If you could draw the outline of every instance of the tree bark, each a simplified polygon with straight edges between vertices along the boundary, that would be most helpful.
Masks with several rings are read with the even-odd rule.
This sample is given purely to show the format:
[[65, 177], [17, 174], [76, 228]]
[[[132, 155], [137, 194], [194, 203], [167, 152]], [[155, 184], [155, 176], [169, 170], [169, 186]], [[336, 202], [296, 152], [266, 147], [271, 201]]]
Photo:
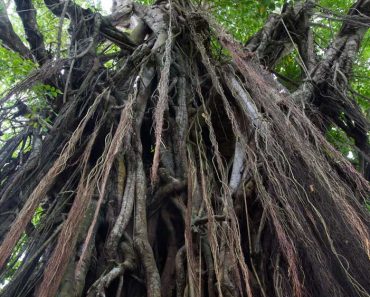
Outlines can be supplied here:
[[[45, 134], [29, 133], [25, 126], [22, 134], [16, 135], [0, 148], [1, 164], [10, 164], [9, 170], [0, 169], [1, 216], [5, 218], [0, 224], [0, 249], [1, 297], [126, 296], [245, 296], [344, 297], [370, 295], [369, 266], [369, 215], [362, 203], [370, 194], [370, 186], [359, 172], [327, 142], [315, 119], [308, 116], [300, 103], [315, 103], [327, 122], [331, 121], [340, 126], [339, 113], [345, 112], [346, 132], [356, 139], [356, 145], [366, 153], [368, 148], [360, 145], [360, 140], [368, 142], [363, 118], [355, 104], [348, 110], [346, 78], [350, 77], [353, 59], [367, 26], [369, 0], [360, 0], [351, 9], [341, 30], [321, 62], [313, 51], [309, 19], [315, 9], [311, 1], [285, 6], [281, 15], [272, 15], [262, 30], [243, 47], [230, 37], [210, 16], [186, 0], [158, 1], [150, 7], [127, 1], [115, 2], [113, 15], [103, 16], [69, 1], [45, 0], [45, 5], [57, 16], [71, 20], [69, 57], [61, 59], [58, 52], [49, 57], [36, 24], [34, 13], [22, 11], [22, 5], [33, 5], [27, 1], [16, 1], [32, 52], [46, 74], [35, 74], [1, 100], [1, 104], [47, 77], [64, 91], [53, 102], [55, 116]], [[308, 79], [296, 93], [290, 94], [274, 79], [270, 71], [292, 42], [301, 55]], [[14, 155], [24, 137], [31, 139], [31, 153], [25, 154], [25, 162]], [[220, 58], [211, 47], [215, 39], [228, 54]], [[331, 114], [322, 107], [330, 95], [340, 99], [330, 101]], [[117, 45], [111, 54], [101, 49], [113, 44]], [[121, 32], [122, 27], [132, 27], [132, 33]]]

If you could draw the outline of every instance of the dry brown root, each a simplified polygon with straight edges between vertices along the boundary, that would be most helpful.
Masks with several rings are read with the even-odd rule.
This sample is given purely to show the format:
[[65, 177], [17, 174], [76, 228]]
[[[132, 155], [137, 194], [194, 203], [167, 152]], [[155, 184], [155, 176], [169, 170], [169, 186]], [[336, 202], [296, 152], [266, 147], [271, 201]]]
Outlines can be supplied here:
[[[188, 297], [257, 296], [331, 297], [368, 296], [370, 292], [369, 269], [369, 215], [359, 201], [370, 194], [369, 184], [328, 142], [290, 94], [281, 91], [281, 87], [259, 63], [207, 16], [189, 2], [172, 0], [170, 5], [161, 2], [150, 8], [136, 4], [125, 5], [121, 15], [111, 16], [116, 24], [129, 23], [128, 14], [138, 18], [137, 36], [132, 40], [109, 23], [109, 19], [82, 9], [74, 3], [66, 3], [66, 13], [76, 30], [68, 68], [64, 95], [59, 98], [62, 110], [54, 120], [54, 127], [34, 151], [37, 157], [18, 169], [1, 185], [2, 202], [12, 211], [18, 206], [22, 209], [0, 247], [2, 278], [15, 270], [0, 295], [8, 297], [52, 297], [73, 294], [77, 297], [112, 296]], [[115, 42], [122, 49], [113, 55], [99, 52], [103, 43]], [[229, 52], [220, 59], [213, 54], [210, 37], [216, 37], [219, 47]], [[38, 73], [18, 87], [18, 93], [41, 77]], [[32, 218], [37, 208], [43, 209], [39, 223], [33, 225]], [[12, 139], [7, 148], [14, 148], [23, 136]], [[10, 200], [21, 194], [26, 196], [10, 207]], [[63, 12], [52, 5], [51, 10], [59, 17]], [[108, 68], [104, 63], [113, 59], [116, 64]], [[47, 74], [59, 73], [56, 65]], [[34, 183], [29, 180], [32, 174], [38, 177]], [[42, 162], [44, 152], [49, 161]], [[25, 260], [17, 263], [24, 252]]]

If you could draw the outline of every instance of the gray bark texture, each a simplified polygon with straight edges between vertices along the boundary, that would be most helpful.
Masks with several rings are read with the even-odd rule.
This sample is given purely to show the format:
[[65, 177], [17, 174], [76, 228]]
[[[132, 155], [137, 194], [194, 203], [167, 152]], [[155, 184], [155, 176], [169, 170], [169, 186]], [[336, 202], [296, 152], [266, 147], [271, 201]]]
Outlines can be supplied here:
[[[39, 114], [37, 119], [51, 122], [45, 127], [26, 122], [0, 149], [0, 297], [98, 297], [102, 296], [197, 297], [285, 297], [364, 297], [370, 295], [369, 236], [369, 213], [363, 205], [370, 193], [368, 124], [351, 94], [349, 84], [353, 64], [370, 20], [370, 0], [358, 0], [349, 10], [340, 30], [321, 58], [315, 52], [311, 18], [319, 8], [314, 1], [308, 0], [285, 5], [281, 14], [272, 14], [259, 32], [243, 45], [236, 41], [198, 4], [184, 0], [158, 1], [148, 7], [132, 1], [114, 1], [112, 13], [106, 16], [81, 7], [73, 1], [45, 0], [43, 4], [63, 23], [64, 18], [70, 20], [68, 57], [62, 52], [59, 33], [56, 53], [48, 52], [37, 24], [37, 15], [32, 1], [14, 1], [25, 31], [29, 49], [15, 33], [5, 10], [0, 11], [0, 39], [4, 47], [36, 62], [40, 67], [0, 98], [0, 122], [9, 120], [9, 105], [16, 100], [14, 122], [30, 111], [29, 103], [21, 96], [38, 83], [49, 85], [62, 91], [56, 97], [44, 96], [49, 108]], [[294, 49], [299, 54], [303, 77], [302, 85], [289, 90], [273, 75], [276, 64]], [[326, 140], [325, 133], [333, 127], [340, 128], [354, 140], [360, 161], [359, 171]], [[213, 50], [215, 41], [222, 52]]]

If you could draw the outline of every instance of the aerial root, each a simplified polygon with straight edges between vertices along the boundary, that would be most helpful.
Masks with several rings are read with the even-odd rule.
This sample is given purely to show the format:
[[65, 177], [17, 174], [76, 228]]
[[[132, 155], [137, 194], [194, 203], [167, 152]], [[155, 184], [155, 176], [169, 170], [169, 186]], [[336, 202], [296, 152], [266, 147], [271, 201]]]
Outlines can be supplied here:
[[100, 296], [105, 296], [104, 290], [109, 287], [110, 284], [116, 279], [123, 276], [126, 271], [131, 271], [136, 267], [137, 263], [137, 257], [135, 253], [133, 248], [132, 243], [128, 243], [124, 242], [121, 245], [122, 252], [125, 258], [123, 262], [114, 267], [107, 273], [101, 276], [90, 288], [87, 293], [87, 297]]
[[157, 172], [159, 167], [160, 155], [160, 148], [162, 141], [162, 134], [164, 117], [164, 113], [168, 105], [170, 73], [170, 69], [172, 58], [172, 44], [173, 42], [171, 20], [168, 30], [168, 36], [165, 45], [164, 53], [163, 55], [164, 63], [163, 67], [161, 71], [160, 78], [158, 85], [158, 102], [154, 112], [155, 138], [156, 136], [154, 154], [152, 168], [151, 176], [152, 184], [155, 184], [158, 180]]
[[19, 238], [34, 214], [37, 207], [45, 196], [47, 192], [52, 186], [55, 179], [65, 168], [68, 160], [73, 154], [77, 144], [80, 140], [88, 120], [92, 117], [101, 99], [105, 96], [106, 92], [105, 90], [103, 93], [96, 97], [94, 103], [91, 105], [86, 114], [64, 148], [61, 154], [45, 176], [33, 191], [21, 211], [18, 215], [16, 221], [12, 226], [5, 239], [0, 247], [0, 267], [1, 269], [9, 256]]

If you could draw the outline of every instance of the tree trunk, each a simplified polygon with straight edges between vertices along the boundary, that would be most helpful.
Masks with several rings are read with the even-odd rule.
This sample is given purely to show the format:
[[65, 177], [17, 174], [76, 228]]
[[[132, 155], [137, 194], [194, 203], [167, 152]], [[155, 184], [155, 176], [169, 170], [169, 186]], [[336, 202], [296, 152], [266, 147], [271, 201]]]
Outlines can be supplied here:
[[[57, 17], [70, 19], [70, 54], [67, 58], [51, 57], [46, 51], [33, 14], [27, 15], [19, 8], [31, 50], [9, 43], [8, 47], [28, 58], [31, 53], [41, 68], [5, 95], [0, 104], [32, 87], [37, 82], [49, 83], [64, 93], [48, 100], [53, 109], [52, 125], [44, 135], [38, 128], [26, 128], [0, 148], [1, 180], [0, 271], [6, 284], [0, 291], [0, 297], [128, 296], [173, 297], [260, 296], [265, 297], [370, 296], [369, 237], [369, 214], [363, 204], [370, 192], [368, 181], [325, 140], [321, 123], [307, 112], [308, 103], [318, 106], [326, 125], [333, 122], [340, 126], [339, 115], [345, 112], [347, 133], [354, 138], [366, 161], [368, 154], [367, 123], [357, 106], [347, 101], [347, 90], [343, 77], [349, 77], [353, 59], [368, 24], [370, 13], [370, 1], [359, 0], [348, 13], [356, 16], [356, 24], [346, 22], [334, 43], [342, 42], [340, 54], [328, 52], [320, 62], [311, 50], [309, 21], [313, 7], [310, 1], [287, 7], [281, 16], [272, 16], [264, 28], [243, 47], [235, 41], [205, 12], [187, 0], [160, 1], [149, 7], [129, 1], [115, 1], [113, 15], [105, 16], [80, 7], [72, 1], [45, 0], [45, 4]], [[269, 71], [284, 54], [284, 42], [291, 41], [281, 25], [281, 18], [291, 34], [296, 28], [295, 41], [302, 56], [308, 80], [293, 94], [288, 93]], [[22, 140], [29, 139], [33, 149], [22, 157], [13, 157]], [[323, 107], [327, 93], [340, 99], [330, 101], [330, 114]], [[215, 39], [226, 53], [220, 58], [212, 46]], [[272, 50], [274, 38], [282, 39], [278, 52]], [[116, 50], [107, 53], [101, 49], [116, 44]], [[121, 27], [132, 28], [131, 34], [123, 32]], [[330, 79], [340, 86], [330, 88]], [[15, 1], [19, 7], [29, 1]], [[306, 43], [296, 36], [307, 36]]]

